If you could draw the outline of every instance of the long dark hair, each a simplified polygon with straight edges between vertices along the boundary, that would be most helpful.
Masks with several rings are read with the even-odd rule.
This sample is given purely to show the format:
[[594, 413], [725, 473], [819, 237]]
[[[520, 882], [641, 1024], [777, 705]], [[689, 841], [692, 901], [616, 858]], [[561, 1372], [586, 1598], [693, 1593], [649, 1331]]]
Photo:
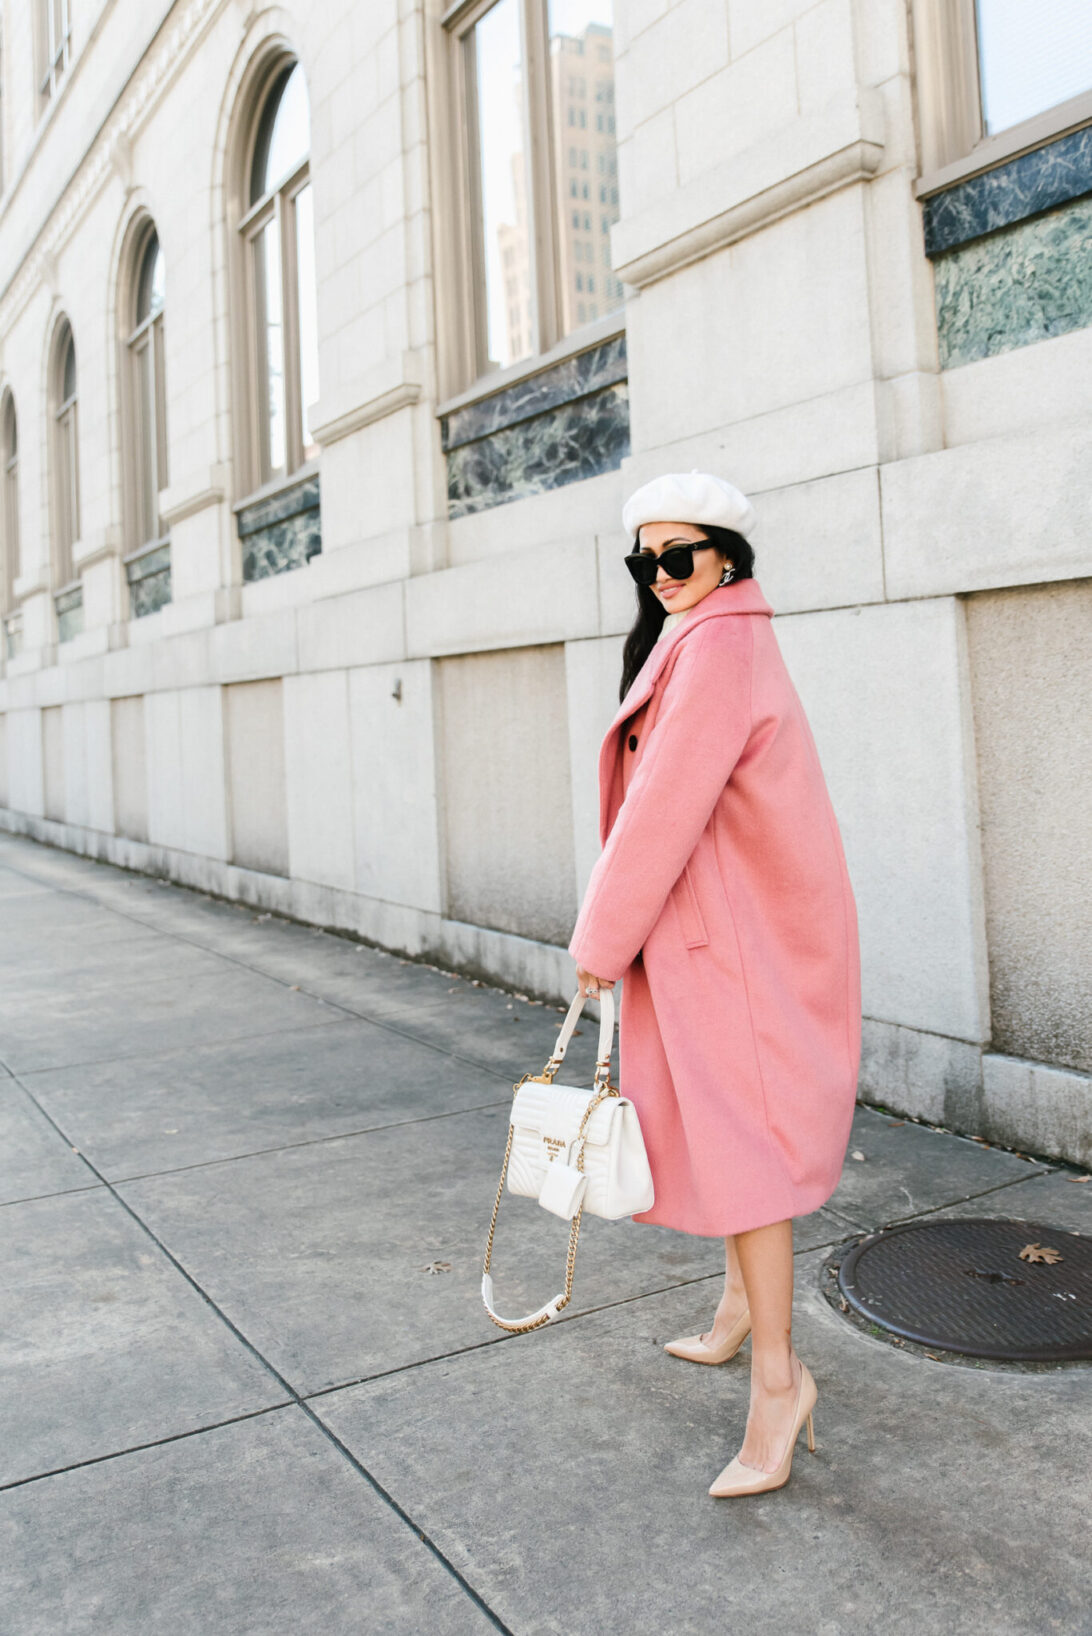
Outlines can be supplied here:
[[[619, 703], [623, 699], [651, 651], [662, 628], [666, 615], [664, 606], [651, 588], [636, 585], [637, 616], [624, 644], [622, 673], [619, 691]], [[710, 525], [702, 525], [704, 537], [713, 542], [722, 560], [733, 562], [736, 580], [753, 578], [755, 553], [745, 537], [733, 530]]]

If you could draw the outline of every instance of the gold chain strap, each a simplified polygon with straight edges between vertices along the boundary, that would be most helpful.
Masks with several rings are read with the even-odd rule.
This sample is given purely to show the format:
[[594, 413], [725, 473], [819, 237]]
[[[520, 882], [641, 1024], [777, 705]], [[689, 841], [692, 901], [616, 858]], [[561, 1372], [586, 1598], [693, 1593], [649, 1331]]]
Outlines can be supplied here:
[[[595, 1108], [610, 1096], [619, 1096], [619, 1088], [609, 1083], [609, 1063], [597, 1063], [593, 1084], [598, 1092], [589, 1103], [582, 1118], [575, 1141], [580, 1143], [576, 1168], [583, 1173], [587, 1122]], [[495, 1232], [514, 1135], [514, 1127], [510, 1121], [501, 1172], [491, 1217], [483, 1266], [483, 1278], [490, 1270]], [[556, 1311], [562, 1310], [570, 1302], [583, 1208], [582, 1203], [571, 1223], [566, 1259], [566, 1271], [563, 1297], [557, 1303]], [[551, 1315], [543, 1314], [531, 1320], [514, 1322], [500, 1319], [490, 1311], [489, 1316], [501, 1327], [512, 1333], [525, 1333], [551, 1322]], [[542, 1075], [525, 1074], [513, 1087], [514, 1098], [522, 1084], [531, 1080], [549, 1084], [553, 1079], [548, 1061]]]

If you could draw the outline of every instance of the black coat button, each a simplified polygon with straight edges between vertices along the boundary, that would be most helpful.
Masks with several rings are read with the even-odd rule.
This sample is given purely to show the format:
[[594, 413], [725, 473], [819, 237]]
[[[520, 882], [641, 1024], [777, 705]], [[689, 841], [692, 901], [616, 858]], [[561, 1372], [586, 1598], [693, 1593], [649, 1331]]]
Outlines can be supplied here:
[[631, 751], [635, 751], [638, 743], [637, 735], [631, 734], [628, 740], [628, 746]]

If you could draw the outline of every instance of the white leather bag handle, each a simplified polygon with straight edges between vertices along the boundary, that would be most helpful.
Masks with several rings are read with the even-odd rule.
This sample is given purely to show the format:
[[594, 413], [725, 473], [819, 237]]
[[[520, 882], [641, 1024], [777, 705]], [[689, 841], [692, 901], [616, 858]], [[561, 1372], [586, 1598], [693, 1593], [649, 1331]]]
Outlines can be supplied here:
[[[599, 994], [601, 1014], [598, 1047], [596, 1081], [600, 1076], [601, 1069], [604, 1080], [609, 1079], [609, 1072], [615, 1022], [615, 1010], [613, 989], [602, 989]], [[560, 1030], [556, 1046], [543, 1071], [544, 1076], [552, 1081], [561, 1065], [587, 998], [578, 992], [572, 1000]]]

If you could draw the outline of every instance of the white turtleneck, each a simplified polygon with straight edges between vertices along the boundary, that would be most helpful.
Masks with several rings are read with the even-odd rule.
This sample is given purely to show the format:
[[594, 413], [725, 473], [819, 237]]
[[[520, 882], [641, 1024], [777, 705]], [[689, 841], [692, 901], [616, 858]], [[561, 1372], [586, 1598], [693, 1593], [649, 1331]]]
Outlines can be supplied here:
[[[662, 627], [656, 638], [656, 643], [665, 638], [670, 632], [685, 616], [692, 609], [688, 608], [668, 613], [665, 617]], [[722, 580], [715, 589], [719, 588], [721, 584], [734, 582]]]
[[666, 637], [670, 632], [684, 617], [688, 609], [683, 609], [667, 614], [656, 640], [658, 642]]

